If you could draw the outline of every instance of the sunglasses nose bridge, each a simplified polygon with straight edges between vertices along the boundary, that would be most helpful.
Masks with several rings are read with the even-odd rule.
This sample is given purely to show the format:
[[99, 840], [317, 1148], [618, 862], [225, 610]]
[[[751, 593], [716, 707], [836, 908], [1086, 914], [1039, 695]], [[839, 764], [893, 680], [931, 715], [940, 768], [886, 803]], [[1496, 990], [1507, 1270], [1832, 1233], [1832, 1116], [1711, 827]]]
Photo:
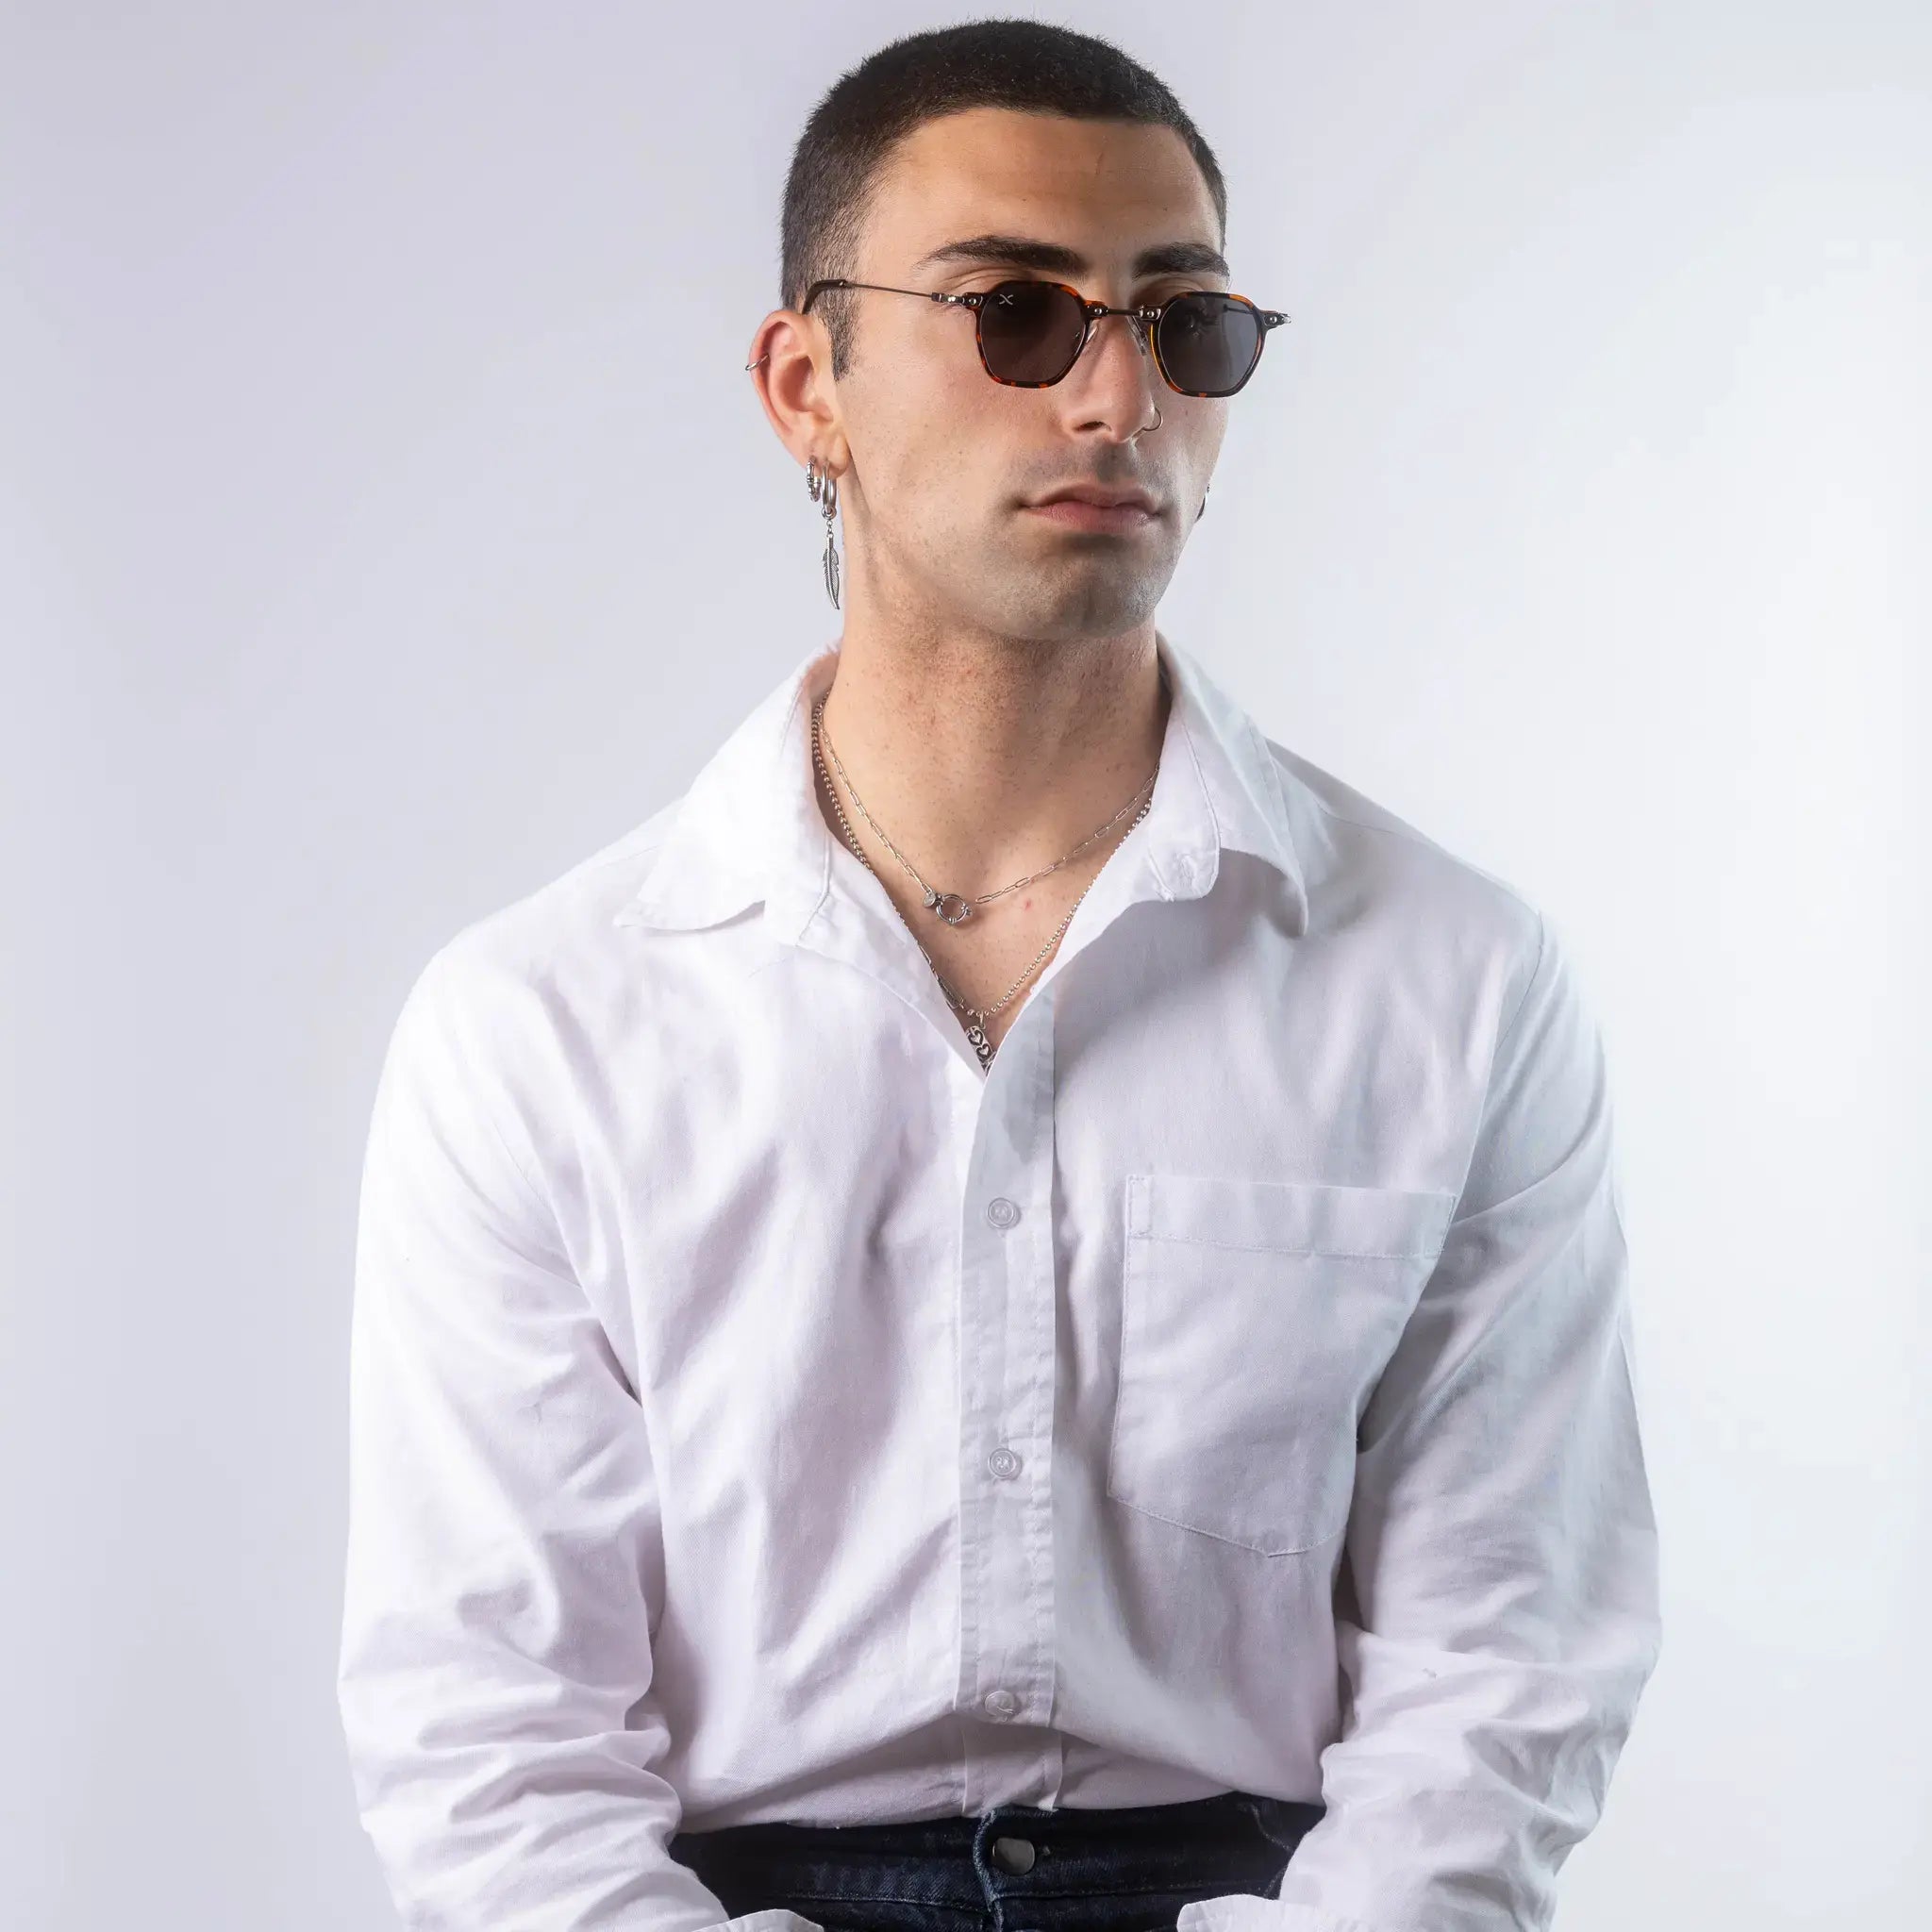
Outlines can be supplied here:
[[1084, 356], [1100, 322], [1109, 316], [1120, 316], [1126, 319], [1143, 360], [1151, 356], [1151, 319], [1137, 308], [1115, 308], [1096, 303], [1083, 305], [1084, 331], [1068, 371]]

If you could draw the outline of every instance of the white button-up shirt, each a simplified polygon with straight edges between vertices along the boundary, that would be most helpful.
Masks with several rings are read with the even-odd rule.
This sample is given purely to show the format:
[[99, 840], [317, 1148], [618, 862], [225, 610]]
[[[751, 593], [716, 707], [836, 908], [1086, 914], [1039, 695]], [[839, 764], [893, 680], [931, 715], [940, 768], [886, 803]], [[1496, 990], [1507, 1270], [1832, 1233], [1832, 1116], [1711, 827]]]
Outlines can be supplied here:
[[763, 1819], [834, 1824], [1187, 1800], [1232, 1789], [1325, 1804], [1273, 1899], [1236, 1893], [1183, 1907], [1177, 1932], [1526, 1932], [1548, 1925], [1559, 1864], [1593, 1824], [1659, 1642], [1656, 1534], [1636, 1409], [1631, 1326], [1602, 1043], [1557, 932], [1523, 896], [1278, 743], [1164, 635], [1174, 694], [1150, 811], [1109, 856], [985, 1072], [884, 887], [826, 827], [814, 792], [808, 713], [837, 668], [837, 645], [814, 651], [748, 715], [684, 794], [610, 847], [449, 940], [408, 990], [383, 1062], [362, 1180], [352, 1330], [350, 1531], [339, 1689], [359, 1811], [406, 1924], [426, 1932], [799, 1932], [814, 1923], [778, 1906], [735, 1918], [664, 1846], [671, 1834]]

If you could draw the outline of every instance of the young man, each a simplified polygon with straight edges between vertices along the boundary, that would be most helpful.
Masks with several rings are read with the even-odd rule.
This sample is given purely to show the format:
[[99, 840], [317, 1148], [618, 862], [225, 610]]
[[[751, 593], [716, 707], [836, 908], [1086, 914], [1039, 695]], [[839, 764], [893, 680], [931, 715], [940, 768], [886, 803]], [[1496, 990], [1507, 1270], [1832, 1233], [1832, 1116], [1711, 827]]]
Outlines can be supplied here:
[[361, 1813], [406, 1923], [433, 1932], [1531, 1932], [1549, 1924], [1559, 1864], [1593, 1825], [1658, 1645], [1656, 1536], [1634, 1403], [1630, 1319], [1601, 1041], [1557, 934], [1525, 899], [1262, 733], [1154, 617], [1278, 310], [1230, 297], [1220, 170], [1169, 92], [1111, 46], [1052, 25], [991, 21], [902, 40], [840, 80], [800, 141], [784, 204], [784, 294], [747, 357], [769, 420], [845, 535], [839, 643], [806, 655], [674, 803], [613, 846], [443, 945], [408, 992], [383, 1066], [363, 1182], [353, 1335], [353, 1474], [340, 1692]]

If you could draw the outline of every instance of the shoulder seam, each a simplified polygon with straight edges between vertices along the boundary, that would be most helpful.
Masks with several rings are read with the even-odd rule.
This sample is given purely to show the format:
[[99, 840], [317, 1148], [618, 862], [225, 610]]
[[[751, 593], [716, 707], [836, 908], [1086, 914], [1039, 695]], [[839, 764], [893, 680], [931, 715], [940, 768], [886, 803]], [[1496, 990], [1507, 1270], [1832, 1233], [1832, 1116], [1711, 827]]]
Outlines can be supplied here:
[[1532, 908], [1538, 914], [1538, 950], [1535, 964], [1515, 1008], [1498, 1033], [1498, 1049], [1509, 1038], [1526, 1007], [1529, 995], [1541, 973], [1547, 949], [1548, 926], [1547, 919], [1541, 909]]
[[[473, 972], [478, 964], [500, 970], [501, 963], [484, 953], [464, 961], [458, 950], [465, 936], [459, 932], [439, 947], [423, 972], [425, 978], [433, 969], [443, 983], [444, 1017], [446, 1024], [460, 1029], [472, 1044], [477, 1040], [474, 1010], [465, 1003], [465, 990], [458, 977], [458, 965], [466, 963]], [[492, 1082], [482, 1081], [486, 1104], [477, 1108], [525, 1190], [530, 1204], [561, 1237], [561, 1227], [552, 1191], [535, 1177], [512, 1143], [499, 1117]], [[488, 1064], [478, 1054], [478, 1064]]]

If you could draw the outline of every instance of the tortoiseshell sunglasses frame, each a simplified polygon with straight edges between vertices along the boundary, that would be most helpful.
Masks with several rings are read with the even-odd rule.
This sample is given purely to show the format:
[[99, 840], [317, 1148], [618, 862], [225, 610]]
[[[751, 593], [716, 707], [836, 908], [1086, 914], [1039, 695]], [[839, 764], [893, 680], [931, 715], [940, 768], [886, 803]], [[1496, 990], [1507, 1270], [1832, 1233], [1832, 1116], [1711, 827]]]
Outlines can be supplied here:
[[[1258, 366], [1269, 331], [1292, 320], [1287, 313], [1263, 309], [1243, 295], [1229, 291], [1191, 290], [1178, 291], [1159, 305], [1119, 308], [1090, 300], [1067, 284], [1050, 281], [1043, 285], [1061, 290], [1078, 304], [1084, 319], [1083, 334], [1069, 361], [1058, 375], [1035, 383], [1000, 375], [988, 365], [981, 325], [985, 304], [1009, 283], [1001, 283], [991, 290], [958, 294], [858, 282], [843, 278], [824, 278], [809, 285], [800, 304], [800, 313], [806, 312], [818, 293], [828, 289], [861, 289], [915, 295], [938, 304], [957, 305], [973, 310], [975, 318], [975, 347], [989, 378], [1005, 386], [1038, 389], [1053, 386], [1069, 375], [1087, 346], [1095, 321], [1112, 313], [1129, 318], [1150, 351], [1164, 383], [1177, 393], [1206, 399], [1224, 399], [1239, 392]], [[1255, 313], [1258, 325], [1255, 355], [1240, 380], [1231, 389], [1212, 391], [1189, 390], [1174, 381], [1167, 367], [1159, 346], [1159, 322], [1175, 302], [1197, 295], [1212, 295], [1240, 304]], [[1041, 286], [1035, 278], [1017, 278], [1021, 286]]]

